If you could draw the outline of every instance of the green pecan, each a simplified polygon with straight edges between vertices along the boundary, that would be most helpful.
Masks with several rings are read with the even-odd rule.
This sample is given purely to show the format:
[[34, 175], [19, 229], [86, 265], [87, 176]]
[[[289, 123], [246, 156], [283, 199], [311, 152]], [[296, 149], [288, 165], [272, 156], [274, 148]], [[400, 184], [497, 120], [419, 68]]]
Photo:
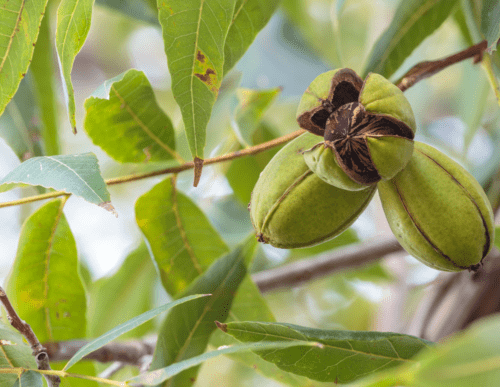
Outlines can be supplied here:
[[493, 214], [491, 206], [481, 186], [464, 168], [436, 149], [423, 143], [415, 142], [415, 148], [411, 161], [393, 180], [378, 182], [379, 193], [386, 216], [393, 232], [403, 247], [412, 255], [431, 267], [445, 271], [476, 270], [480, 267], [481, 262], [491, 248], [494, 240]]
[[353, 192], [340, 189], [324, 182], [308, 168], [301, 153], [316, 144], [317, 137], [309, 133], [305, 133], [289, 143], [277, 153], [262, 172], [254, 188], [250, 205], [250, 216], [259, 240], [280, 248], [294, 248], [312, 246], [337, 236], [351, 225], [367, 206], [375, 191], [375, 186], [362, 191]]
[[373, 185], [382, 180], [392, 179], [410, 160], [413, 150], [413, 142], [416, 126], [411, 106], [399, 88], [380, 75], [371, 73], [364, 81], [351, 69], [337, 69], [320, 75], [311, 84], [304, 94], [298, 107], [297, 120], [301, 127], [324, 138], [324, 142], [318, 144], [312, 149], [304, 153], [307, 165], [325, 182], [347, 190], [361, 190]]

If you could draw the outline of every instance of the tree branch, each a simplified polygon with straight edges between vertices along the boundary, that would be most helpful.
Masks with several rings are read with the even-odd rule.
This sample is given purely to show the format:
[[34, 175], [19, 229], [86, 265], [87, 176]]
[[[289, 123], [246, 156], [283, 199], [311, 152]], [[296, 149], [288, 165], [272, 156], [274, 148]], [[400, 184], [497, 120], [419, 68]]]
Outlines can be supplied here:
[[324, 276], [339, 270], [361, 266], [367, 263], [375, 261], [386, 255], [403, 250], [402, 248], [394, 237], [388, 237], [386, 238], [363, 242], [362, 244], [352, 245], [315, 258], [297, 261], [274, 269], [262, 271], [252, 275], [252, 278], [262, 293], [279, 288], [286, 287], [295, 286], [307, 281]]
[[[120, 362], [126, 364], [138, 366], [142, 364], [141, 360], [144, 356], [153, 355], [156, 339], [148, 340], [134, 340], [123, 342], [120, 341], [107, 344], [84, 357], [84, 359], [93, 360], [104, 363], [111, 362]], [[87, 340], [73, 340], [69, 341], [65, 341], [49, 343], [45, 343], [50, 361], [63, 361], [68, 360], [80, 349], [90, 342]]]
[[[260, 153], [285, 143], [297, 137], [306, 131], [301, 129], [289, 134], [258, 145], [246, 148], [238, 151], [215, 157], [203, 160], [203, 165], [215, 164], [243, 157]], [[113, 178], [105, 180], [107, 185], [112, 185], [130, 182], [161, 175], [170, 174], [174, 174], [195, 168], [195, 162], [188, 162], [181, 165], [156, 171]], [[57, 191], [44, 194], [32, 196], [17, 200], [0, 203], [0, 208], [14, 206], [65, 195], [69, 196], [72, 195], [64, 191]]]
[[404, 91], [411, 87], [418, 82], [433, 75], [449, 66], [464, 60], [474, 57], [474, 63], [478, 63], [482, 60], [483, 54], [487, 47], [487, 42], [485, 40], [477, 44], [448, 57], [434, 61], [427, 61], [419, 63], [413, 67], [398, 81], [396, 83], [399, 88]]
[[[39, 370], [51, 370], [49, 362], [49, 357], [45, 348], [41, 345], [29, 324], [22, 320], [19, 316], [8, 298], [6, 293], [0, 285], [0, 301], [5, 307], [10, 324], [24, 336], [32, 348], [35, 359]], [[56, 375], [44, 375], [48, 383], [49, 387], [57, 387], [60, 385], [61, 381], [60, 377]]]

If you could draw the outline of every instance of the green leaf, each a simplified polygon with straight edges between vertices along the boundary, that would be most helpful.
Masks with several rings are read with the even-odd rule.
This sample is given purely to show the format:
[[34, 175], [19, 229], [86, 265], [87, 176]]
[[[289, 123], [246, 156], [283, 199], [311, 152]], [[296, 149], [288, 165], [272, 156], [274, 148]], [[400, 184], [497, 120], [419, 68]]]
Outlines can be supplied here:
[[470, 0], [460, 0], [460, 8], [462, 9], [467, 27], [470, 34], [473, 42], [479, 42], [485, 38], [480, 30], [481, 20], [481, 6], [482, 1]]
[[447, 341], [443, 344], [439, 345], [424, 352], [417, 358], [419, 364], [415, 368], [414, 378], [417, 383], [428, 387], [450, 385], [457, 387], [474, 385], [483, 387], [496, 386], [500, 377], [500, 342], [498, 332], [500, 328], [500, 319], [496, 316], [488, 318], [476, 323], [464, 332]]
[[421, 42], [438, 28], [454, 10], [457, 0], [405, 0], [400, 2], [393, 19], [389, 26], [376, 42], [370, 55], [364, 72], [365, 76], [370, 72], [378, 73], [388, 78], [402, 65], [404, 61]]
[[220, 355], [228, 354], [232, 354], [250, 351], [254, 351], [278, 349], [284, 349], [296, 346], [316, 347], [321, 348], [321, 344], [312, 342], [273, 342], [269, 343], [260, 343], [242, 344], [226, 347], [222, 347], [214, 351], [208, 352], [198, 356], [193, 357], [187, 360], [181, 361], [166, 367], [137, 376], [128, 380], [129, 383], [137, 383], [145, 385], [152, 386], [159, 384], [189, 368], [199, 365], [205, 361]]
[[237, 89], [237, 96], [239, 103], [235, 113], [235, 119], [233, 125], [233, 127], [239, 137], [246, 146], [254, 145], [253, 140], [254, 131], [257, 129], [258, 125], [267, 109], [275, 100], [282, 91], [280, 87], [264, 90], [255, 90], [243, 88]]
[[[256, 321], [275, 322], [275, 319], [266, 301], [248, 274], [247, 274], [239, 287], [233, 302], [227, 321]], [[232, 359], [238, 361], [252, 368], [257, 372], [267, 377], [290, 386], [310, 386], [307, 379], [284, 371], [280, 369], [275, 365], [262, 359], [256, 353], [246, 351], [228, 355]], [[232, 337], [225, 334], [220, 330], [216, 330], [211, 336], [210, 343], [212, 346], [219, 347], [225, 345], [232, 345], [238, 341]]]
[[42, 376], [38, 373], [34, 371], [31, 371], [27, 370], [29, 371], [24, 371], [19, 379], [17, 379], [12, 387], [32, 387], [43, 386], [43, 383]]
[[46, 156], [31, 158], [21, 164], [0, 180], [0, 192], [4, 192], [19, 186], [36, 185], [63, 191], [73, 194], [110, 211], [114, 212], [114, 208], [110, 202], [110, 196], [100, 172], [97, 157], [92, 153], [84, 153], [86, 154], [74, 155]]
[[192, 300], [208, 296], [207, 294], [197, 294], [184, 297], [172, 302], [168, 303], [137, 316], [107, 332], [84, 346], [79, 350], [75, 354], [68, 362], [63, 370], [67, 370], [88, 354], [105, 345], [123, 334], [124, 334], [155, 317], [161, 313], [186, 302]]
[[40, 136], [40, 132], [39, 128], [35, 123], [38, 116], [38, 112], [32, 79], [29, 72], [28, 76], [22, 80], [14, 97], [9, 103], [0, 119], [0, 135], [12, 149], [17, 156], [22, 161], [34, 156], [40, 156], [43, 154], [39, 140]]
[[[12, 368], [21, 367], [27, 369], [36, 369], [37, 367], [32, 351], [29, 345], [25, 343], [21, 334], [0, 322], [0, 368]], [[3, 374], [0, 378], [0, 387], [12, 387], [12, 386], [18, 378], [16, 374]], [[37, 379], [26, 385], [27, 386], [39, 387], [43, 386], [41, 374], [37, 374]], [[30, 378], [32, 375], [25, 376], [26, 374], [21, 375], [21, 381], [23, 384], [28, 381], [24, 378]]]
[[483, 0], [481, 18], [481, 30], [487, 40], [488, 48], [489, 52], [496, 50], [497, 42], [500, 37], [500, 2], [497, 0]]
[[500, 226], [496, 226], [495, 231], [495, 239], [494, 244], [499, 250], [500, 248]]
[[500, 378], [500, 338], [498, 334], [500, 327], [500, 320], [498, 315], [488, 317], [473, 324], [466, 330], [455, 335], [444, 342], [421, 352], [415, 359], [416, 363], [412, 366], [399, 367], [390, 374], [382, 373], [363, 381], [359, 386], [368, 387], [396, 385], [386, 383], [390, 381], [405, 382], [405, 385], [433, 387], [443, 387], [447, 386], [460, 387], [478, 386], [485, 387], [496, 387]]
[[7, 290], [11, 301], [21, 318], [29, 323], [41, 343], [52, 342], [86, 337], [86, 299], [84, 287], [78, 274], [78, 260], [75, 240], [63, 213], [65, 199], [55, 199], [42, 206], [29, 217], [22, 226], [17, 253], [7, 285]]
[[62, 0], [58, 8], [57, 15], [56, 44], [63, 80], [63, 86], [68, 107], [69, 120], [75, 134], [76, 132], [75, 107], [74, 92], [71, 80], [71, 72], [75, 58], [85, 42], [90, 26], [94, 0]]
[[[94, 337], [100, 336], [114, 327], [134, 317], [151, 309], [152, 305], [155, 282], [157, 275], [146, 246], [143, 242], [139, 247], [130, 253], [116, 273], [109, 277], [100, 279], [91, 285], [89, 305], [92, 306], [88, 314], [89, 336]], [[141, 337], [153, 328], [152, 322], [146, 323], [124, 335], [123, 338]]]
[[463, 152], [465, 156], [471, 143], [481, 126], [485, 111], [488, 106], [487, 101], [491, 88], [484, 72], [480, 72], [471, 65], [464, 65], [464, 76], [458, 86], [458, 94], [462, 97], [457, 101], [457, 105], [456, 115], [460, 117], [466, 126], [466, 131], [464, 135], [464, 143]]
[[283, 370], [306, 376], [312, 380], [346, 383], [371, 373], [401, 364], [414, 363], [409, 359], [430, 343], [416, 337], [395, 333], [322, 330], [281, 323], [241, 322], [232, 322], [222, 327], [226, 332], [241, 341], [246, 342], [275, 341], [292, 341], [296, 340], [315, 341], [323, 344], [323, 349], [298, 347], [285, 350], [268, 351], [259, 353], [262, 358], [275, 364]]
[[44, 155], [56, 155], [60, 153], [57, 116], [57, 99], [54, 88], [54, 71], [52, 49], [52, 38], [50, 32], [50, 12], [47, 12], [41, 23], [39, 35], [34, 52], [30, 71], [33, 76], [33, 80], [35, 88], [37, 104], [39, 108], [40, 116], [43, 126], [42, 134], [44, 146]]
[[138, 163], [146, 161], [161, 161], [179, 157], [175, 150], [175, 135], [173, 126], [169, 118], [158, 105], [151, 85], [143, 72], [132, 69], [104, 83], [84, 104], [86, 112], [84, 123], [85, 130], [94, 143], [119, 162], [131, 162]]
[[462, 7], [458, 7], [456, 11], [453, 16], [456, 23], [460, 30], [462, 36], [465, 42], [468, 46], [470, 46], [474, 45], [474, 39], [473, 39], [468, 27], [465, 15], [463, 10]]
[[40, 24], [47, 4], [47, 0], [12, 0], [3, 2], [0, 17], [0, 115], [4, 112], [5, 108], [14, 95], [18, 87], [20, 82], [25, 75], [33, 55], [34, 45], [38, 37]]
[[279, 0], [237, 0], [232, 20], [229, 29], [224, 49], [224, 68], [223, 73], [225, 76], [244, 54], [260, 30], [267, 24], [280, 2]]
[[[234, 295], [247, 272], [245, 264], [249, 262], [253, 255], [255, 247], [255, 241], [248, 241], [244, 244], [240, 245], [226, 255], [217, 260], [182, 293], [183, 296], [196, 293], [212, 293], [211, 297], [200, 299], [173, 311], [167, 316], [160, 330], [152, 364], [151, 369], [159, 369], [200, 354], [204, 352], [208, 343], [211, 334], [217, 328], [213, 321], [225, 321], [231, 308]], [[164, 384], [166, 386], [192, 386], [197, 373], [197, 367], [183, 372]]]
[[172, 80], [172, 91], [181, 110], [189, 145], [193, 157], [203, 158], [203, 154], [206, 138], [206, 129], [219, 89], [223, 76], [224, 54], [224, 46], [227, 34], [232, 18], [235, 4], [235, 0], [173, 0], [168, 2], [158, 1], [159, 19], [162, 29], [169, 70]]
[[177, 294], [202, 273], [219, 257], [228, 251], [227, 247], [201, 210], [186, 196], [176, 190], [173, 178], [167, 178], [138, 199], [135, 206], [136, 220], [148, 243], [153, 257], [158, 266], [163, 285], [168, 292], [173, 295]]

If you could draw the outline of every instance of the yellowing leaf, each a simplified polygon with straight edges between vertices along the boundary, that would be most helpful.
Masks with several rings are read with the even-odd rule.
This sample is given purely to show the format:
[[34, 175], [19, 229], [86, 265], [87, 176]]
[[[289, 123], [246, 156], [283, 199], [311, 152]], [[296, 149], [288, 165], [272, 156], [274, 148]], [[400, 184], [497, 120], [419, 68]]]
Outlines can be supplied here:
[[47, 0], [11, 0], [2, 2], [0, 16], [0, 115], [2, 114], [6, 106], [14, 95], [22, 78], [25, 76], [33, 54], [34, 46], [38, 36], [41, 21], [47, 4]]

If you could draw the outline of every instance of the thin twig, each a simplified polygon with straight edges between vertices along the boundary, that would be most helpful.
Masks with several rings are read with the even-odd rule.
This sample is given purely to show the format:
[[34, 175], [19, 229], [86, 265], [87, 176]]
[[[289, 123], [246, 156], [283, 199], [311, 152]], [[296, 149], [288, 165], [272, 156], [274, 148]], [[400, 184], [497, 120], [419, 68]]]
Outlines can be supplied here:
[[[6, 309], [8, 319], [11, 325], [23, 335], [30, 345], [33, 351], [33, 356], [34, 356], [39, 370], [51, 370], [49, 362], [49, 358], [45, 348], [41, 345], [32, 329], [31, 329], [30, 325], [21, 319], [15, 310], [3, 288], [0, 285], [0, 301]], [[57, 387], [60, 385], [61, 381], [60, 377], [56, 375], [45, 375], [49, 387]]]
[[[223, 155], [203, 160], [203, 165], [215, 164], [251, 155], [255, 155], [283, 144], [297, 137], [306, 131], [301, 129], [289, 134], [261, 144]], [[194, 162], [188, 162], [178, 166], [151, 172], [124, 176], [105, 180], [107, 185], [112, 185], [125, 183], [144, 179], [160, 175], [173, 174], [189, 170], [194, 168]], [[65, 195], [72, 195], [64, 191], [57, 191], [41, 195], [37, 195], [17, 200], [0, 203], [0, 208], [14, 206]]]
[[253, 275], [252, 278], [262, 293], [279, 288], [286, 287], [295, 286], [307, 281], [327, 275], [334, 271], [361, 266], [365, 264], [379, 259], [386, 255], [403, 250], [402, 248], [394, 237], [374, 240], [336, 250], [332, 253], [316, 257], [311, 259], [298, 261], [273, 269], [262, 271]]
[[396, 84], [403, 92], [421, 80], [425, 79], [450, 66], [466, 59], [474, 57], [474, 64], [479, 62], [483, 59], [483, 54], [487, 47], [487, 42], [485, 40], [477, 44], [448, 57], [434, 61], [427, 61], [419, 63], [410, 69]]

